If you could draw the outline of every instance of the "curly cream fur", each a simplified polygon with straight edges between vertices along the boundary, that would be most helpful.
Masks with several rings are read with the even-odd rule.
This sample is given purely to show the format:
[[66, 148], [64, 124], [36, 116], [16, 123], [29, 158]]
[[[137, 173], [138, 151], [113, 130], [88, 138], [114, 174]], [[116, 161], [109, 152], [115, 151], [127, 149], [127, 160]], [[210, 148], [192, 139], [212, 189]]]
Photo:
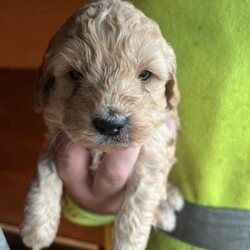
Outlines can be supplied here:
[[58, 176], [55, 169], [54, 163], [44, 156], [40, 160], [37, 171], [37, 177], [33, 179], [27, 197], [25, 209], [25, 218], [21, 226], [21, 233], [24, 242], [27, 246], [31, 247], [35, 250], [50, 246], [54, 239], [56, 234], [59, 222], [61, 209], [60, 204], [60, 200], [62, 193], [62, 182]]
[[[41, 71], [40, 83], [37, 91], [36, 108], [43, 111], [48, 130], [48, 146], [60, 130], [65, 131], [72, 140], [99, 152], [106, 152], [123, 149], [138, 145], [142, 146], [140, 154], [133, 173], [128, 182], [124, 202], [116, 218], [113, 239], [113, 250], [140, 250], [145, 249], [151, 225], [159, 225], [168, 228], [162, 220], [167, 217], [158, 215], [164, 212], [164, 205], [157, 207], [166, 199], [167, 181], [168, 174], [175, 160], [175, 137], [167, 125], [169, 120], [173, 118], [178, 125], [177, 105], [179, 98], [179, 94], [175, 77], [176, 67], [175, 56], [172, 49], [163, 38], [158, 25], [129, 3], [116, 0], [102, 0], [83, 7], [72, 16], [53, 38], [48, 48]], [[25, 209], [25, 216], [21, 231], [25, 243], [34, 249], [39, 249], [50, 244], [56, 233], [60, 215], [60, 199], [63, 185], [57, 176], [55, 168], [47, 165], [38, 168], [38, 173], [29, 191]], [[121, 137], [117, 143], [110, 139], [104, 139], [92, 126], [92, 118], [100, 114], [107, 115], [110, 110], [123, 113], [129, 120], [128, 130]], [[73, 69], [77, 70], [84, 77], [77, 85], [70, 79], [68, 72]], [[145, 69], [152, 72], [152, 76], [147, 83], [142, 83], [137, 76]], [[46, 183], [45, 188], [41, 188], [42, 183]], [[172, 206], [171, 212], [178, 209]], [[98, 159], [93, 159], [94, 163], [98, 163]], [[54, 192], [48, 193], [49, 190], [57, 190]], [[95, 154], [100, 157], [100, 153]]]

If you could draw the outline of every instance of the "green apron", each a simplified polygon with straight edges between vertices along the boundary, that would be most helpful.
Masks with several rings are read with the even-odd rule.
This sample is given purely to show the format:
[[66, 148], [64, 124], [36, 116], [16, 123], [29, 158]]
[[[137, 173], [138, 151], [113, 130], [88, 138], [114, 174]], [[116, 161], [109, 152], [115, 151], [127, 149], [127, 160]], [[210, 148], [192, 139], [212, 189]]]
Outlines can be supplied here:
[[[134, 0], [133, 3], [147, 15], [156, 21], [160, 26], [163, 33], [167, 40], [174, 49], [177, 57], [177, 75], [181, 96], [181, 101], [179, 109], [181, 120], [181, 128], [178, 139], [177, 152], [178, 162], [172, 171], [170, 179], [180, 188], [184, 196], [185, 200], [193, 204], [218, 208], [250, 209], [250, 75], [250, 0], [212, 0], [208, 1], [194, 0], [187, 1], [181, 0]], [[190, 245], [182, 244], [160, 232], [153, 232], [151, 241], [148, 248], [154, 250], [175, 250], [198, 249]]]

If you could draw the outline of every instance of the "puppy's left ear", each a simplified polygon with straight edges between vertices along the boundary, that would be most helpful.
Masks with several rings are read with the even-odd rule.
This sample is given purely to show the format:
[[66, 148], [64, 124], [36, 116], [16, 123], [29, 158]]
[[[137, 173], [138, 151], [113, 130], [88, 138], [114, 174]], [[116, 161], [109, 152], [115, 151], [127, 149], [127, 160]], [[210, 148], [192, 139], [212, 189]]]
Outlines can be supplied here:
[[171, 110], [176, 110], [180, 99], [180, 96], [178, 87], [176, 77], [176, 72], [172, 72], [171, 74], [170, 72], [170, 78], [167, 82], [166, 84], [165, 91], [167, 102], [168, 108]]
[[171, 110], [176, 111], [179, 102], [180, 96], [177, 82], [176, 75], [176, 58], [173, 49], [167, 44], [165, 44], [165, 48], [164, 53], [166, 57], [168, 68], [169, 75], [169, 79], [166, 83], [165, 89], [165, 93], [167, 102], [167, 107]]

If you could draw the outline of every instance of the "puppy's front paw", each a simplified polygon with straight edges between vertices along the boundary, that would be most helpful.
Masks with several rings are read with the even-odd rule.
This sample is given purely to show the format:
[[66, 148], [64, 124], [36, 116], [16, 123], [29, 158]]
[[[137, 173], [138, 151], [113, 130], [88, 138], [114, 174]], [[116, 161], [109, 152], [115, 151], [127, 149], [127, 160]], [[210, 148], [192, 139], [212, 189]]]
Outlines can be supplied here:
[[33, 180], [27, 195], [26, 203], [25, 208], [24, 219], [21, 225], [21, 235], [23, 239], [24, 244], [34, 250], [39, 250], [50, 245], [53, 241], [55, 237], [57, 230], [59, 222], [61, 209], [60, 202], [62, 191], [62, 182], [58, 176], [54, 166], [49, 160], [45, 158], [40, 161], [38, 165], [38, 172], [37, 176]]
[[29, 247], [33, 250], [39, 250], [45, 247], [46, 247], [50, 246], [53, 241], [55, 236], [54, 232], [51, 232], [50, 228], [46, 227], [39, 227], [26, 224], [26, 225], [22, 227], [21, 233], [23, 240], [24, 244]]
[[159, 206], [158, 209], [159, 213], [159, 217], [157, 222], [156, 225], [157, 227], [162, 229], [165, 231], [170, 232], [174, 230], [176, 226], [176, 212], [181, 210], [184, 206], [184, 200], [182, 196], [182, 195], [177, 187], [170, 183], [168, 183], [167, 188], [167, 199], [161, 201]]

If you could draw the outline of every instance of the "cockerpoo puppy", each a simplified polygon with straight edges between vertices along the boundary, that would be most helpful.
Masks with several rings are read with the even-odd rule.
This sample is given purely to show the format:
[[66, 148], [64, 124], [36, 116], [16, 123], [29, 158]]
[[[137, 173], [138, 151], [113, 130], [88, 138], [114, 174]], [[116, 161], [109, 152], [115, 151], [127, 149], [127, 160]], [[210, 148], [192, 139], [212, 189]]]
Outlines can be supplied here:
[[[72, 15], [52, 39], [44, 57], [36, 99], [36, 106], [37, 110], [43, 111], [48, 133], [46, 138], [48, 147], [60, 131], [64, 131], [72, 141], [76, 141], [85, 147], [92, 149], [96, 158], [100, 153], [120, 150], [140, 145], [141, 149], [139, 157], [132, 174], [126, 186], [125, 197], [123, 204], [115, 219], [113, 234], [113, 250], [140, 250], [145, 249], [152, 224], [167, 230], [173, 229], [175, 222], [174, 212], [182, 207], [183, 201], [179, 192], [171, 184], [167, 184], [167, 178], [172, 165], [175, 161], [175, 146], [176, 138], [175, 129], [178, 125], [177, 105], [179, 100], [179, 94], [176, 79], [176, 61], [174, 51], [164, 39], [157, 24], [147, 17], [130, 3], [119, 0], [100, 0], [91, 3], [83, 7]], [[32, 181], [27, 197], [24, 218], [21, 228], [21, 233], [24, 243], [33, 249], [38, 250], [51, 244], [56, 234], [60, 217], [60, 201], [62, 193], [62, 182], [58, 176], [52, 157], [48, 155], [39, 161], [36, 177]]]

